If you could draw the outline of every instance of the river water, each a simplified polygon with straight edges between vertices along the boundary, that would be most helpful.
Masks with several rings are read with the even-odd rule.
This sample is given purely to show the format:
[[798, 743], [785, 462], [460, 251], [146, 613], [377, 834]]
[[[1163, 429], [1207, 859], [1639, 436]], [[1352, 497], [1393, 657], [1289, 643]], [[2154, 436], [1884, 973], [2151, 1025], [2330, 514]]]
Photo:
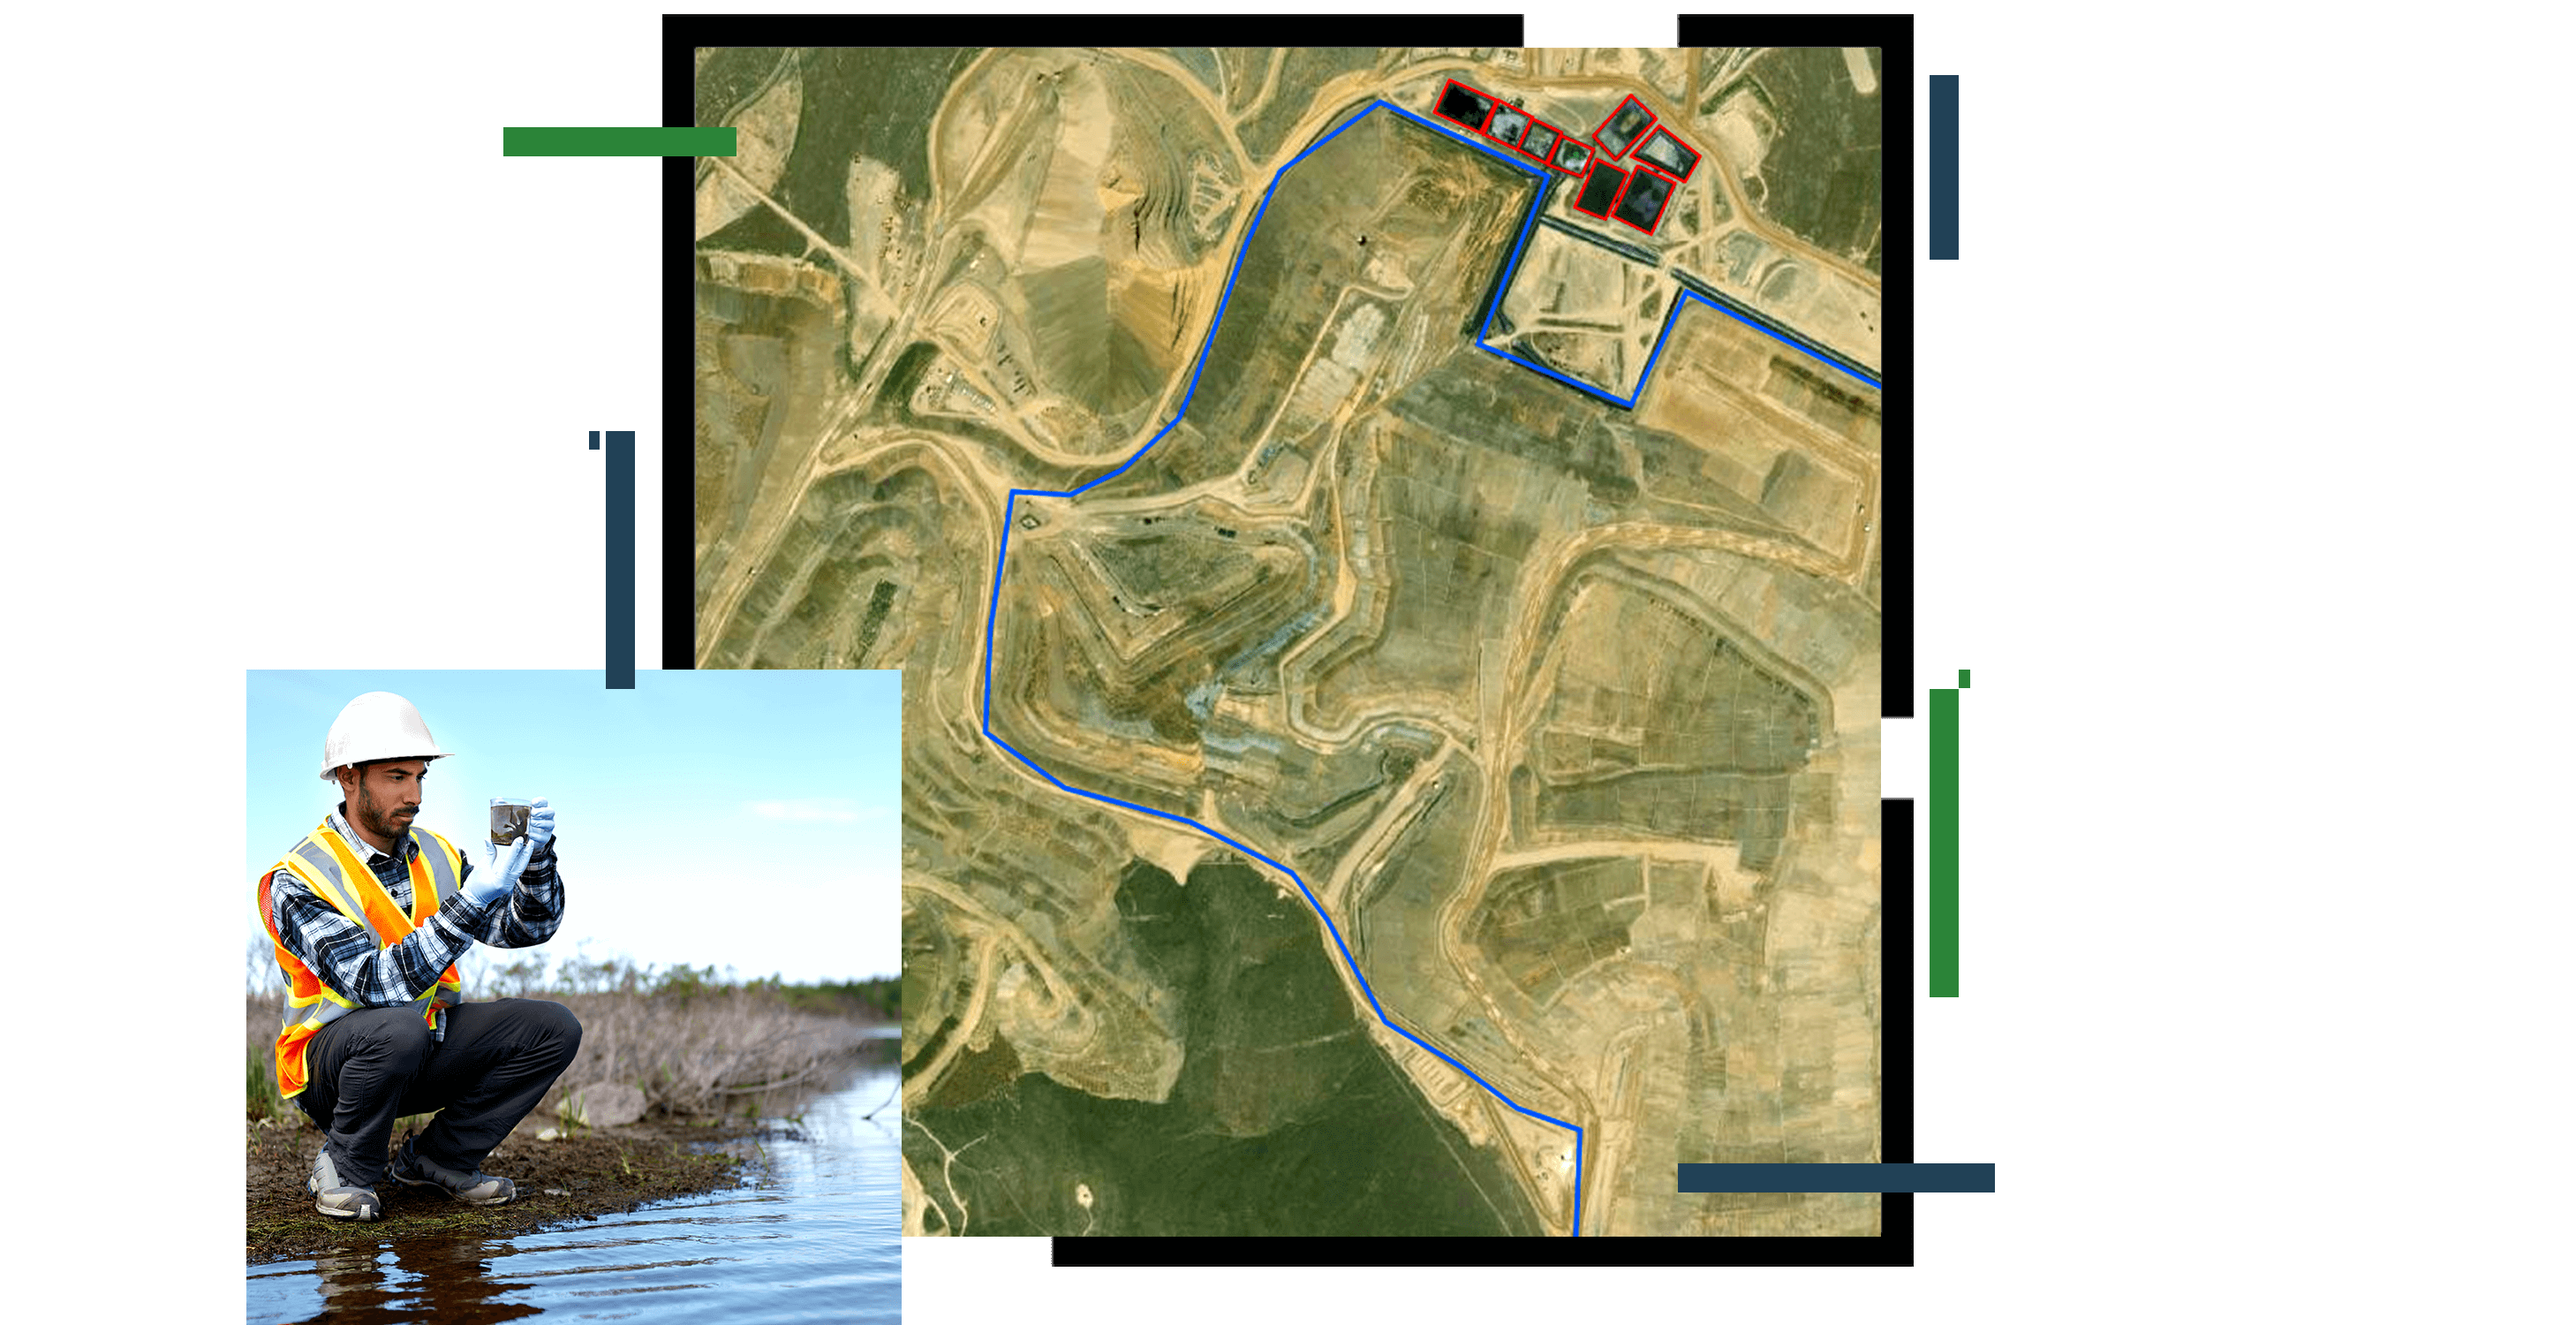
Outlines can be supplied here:
[[862, 1119], [896, 1088], [897, 1064], [871, 1062], [839, 1087], [812, 1100], [800, 1118], [801, 1139], [763, 1139], [770, 1163], [753, 1185], [664, 1202], [552, 1231], [494, 1239], [415, 1238], [303, 1260], [250, 1266], [247, 1281], [248, 1322], [414, 1322], [472, 1325], [543, 1315], [574, 1319], [676, 1322], [900, 1321], [901, 1283], [898, 1109]]

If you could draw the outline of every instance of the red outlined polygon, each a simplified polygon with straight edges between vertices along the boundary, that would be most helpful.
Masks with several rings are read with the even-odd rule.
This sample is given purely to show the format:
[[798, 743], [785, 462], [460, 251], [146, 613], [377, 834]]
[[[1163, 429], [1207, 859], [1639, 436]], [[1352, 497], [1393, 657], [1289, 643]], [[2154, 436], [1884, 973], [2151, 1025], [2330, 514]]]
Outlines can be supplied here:
[[[1527, 110], [1517, 105], [1499, 99], [1485, 127], [1485, 134], [1491, 140], [1518, 151], [1522, 142], [1526, 140], [1529, 131], [1536, 126], [1537, 121]], [[1502, 130], [1507, 114], [1520, 123], [1519, 137], [1507, 137]]]
[[[1652, 236], [1659, 225], [1661, 216], [1668, 209], [1674, 193], [1679, 189], [1678, 183], [1646, 163], [1636, 163], [1636, 167], [1620, 187], [1618, 195], [1611, 204], [1608, 218]], [[1627, 195], [1638, 179], [1650, 176], [1665, 185], [1663, 196], [1658, 200], [1656, 212], [1647, 225], [1641, 226], [1618, 214], [1621, 205], [1626, 201]]]
[[[1502, 103], [1501, 99], [1472, 86], [1453, 79], [1445, 81], [1441, 94], [1435, 100], [1433, 108], [1434, 115], [1453, 124], [1461, 124], [1473, 131], [1482, 132], [1495, 111]], [[1455, 87], [1482, 99], [1487, 103], [1483, 117], [1472, 124], [1451, 116], [1441, 109], [1443, 103], [1448, 99], [1449, 89]]]
[[[1530, 125], [1517, 149], [1526, 157], [1544, 166], [1549, 165], [1557, 144], [1564, 140], [1563, 131], [1543, 120], [1532, 116]], [[1549, 137], [1545, 151], [1534, 151], [1531, 146], [1539, 137], [1543, 130]]]
[[[1590, 162], [1580, 184], [1568, 202], [1572, 210], [1606, 220], [1626, 186], [1628, 173], [1620, 167], [1608, 163], [1607, 159], [1596, 155]], [[1613, 187], [1610, 198], [1601, 212], [1592, 212], [1582, 206], [1582, 197], [1589, 189], [1592, 174], [1598, 171], [1607, 171], [1621, 176], [1617, 185]]]
[[1656, 170], [1669, 176], [1673, 174], [1671, 170], [1644, 156], [1642, 148], [1654, 139], [1661, 138], [1670, 141], [1687, 162], [1678, 175], [1677, 182], [1686, 183], [1700, 162], [1702, 154], [1671, 132], [1668, 125], [1657, 124], [1648, 132], [1640, 136], [1636, 145], [1632, 147], [1633, 159], [1643, 161]]
[[[1551, 164], [1558, 170], [1580, 180], [1587, 174], [1597, 148], [1583, 138], [1567, 137], [1560, 145]], [[1569, 154], [1578, 152], [1582, 154], [1578, 165], [1567, 165], [1564, 158]]]
[[[1627, 151], [1650, 135], [1658, 124], [1658, 117], [1631, 93], [1592, 131], [1591, 138], [1595, 145], [1614, 160], [1626, 157]], [[1617, 120], [1621, 111], [1633, 102], [1646, 117], [1646, 122], [1619, 151], [1611, 152], [1600, 138], [1601, 131]]]

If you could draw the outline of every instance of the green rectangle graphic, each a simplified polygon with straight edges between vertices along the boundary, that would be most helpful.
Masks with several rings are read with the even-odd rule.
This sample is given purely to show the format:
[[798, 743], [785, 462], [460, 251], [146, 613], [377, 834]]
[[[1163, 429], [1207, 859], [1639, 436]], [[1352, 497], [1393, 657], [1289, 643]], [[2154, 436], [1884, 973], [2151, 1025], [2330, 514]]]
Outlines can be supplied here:
[[1930, 996], [1937, 998], [1958, 996], [1957, 947], [1957, 912], [1958, 716], [1959, 690], [1943, 688], [1930, 691], [1930, 804], [1929, 968]]
[[730, 127], [504, 127], [504, 156], [711, 156], [734, 157], [737, 131]]

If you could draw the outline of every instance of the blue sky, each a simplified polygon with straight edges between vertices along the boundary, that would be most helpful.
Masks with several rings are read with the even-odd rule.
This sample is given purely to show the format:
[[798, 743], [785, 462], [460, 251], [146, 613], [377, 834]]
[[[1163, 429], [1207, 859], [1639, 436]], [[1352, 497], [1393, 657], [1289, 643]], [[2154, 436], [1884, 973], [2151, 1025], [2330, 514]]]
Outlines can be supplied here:
[[[635, 691], [607, 691], [597, 670], [577, 671], [252, 671], [247, 674], [247, 853], [241, 890], [247, 935], [261, 936], [250, 885], [339, 801], [335, 784], [319, 778], [324, 736], [343, 704], [362, 692], [388, 689], [414, 702], [449, 758], [432, 763], [420, 823], [450, 838], [480, 869], [491, 796], [547, 797], [555, 807], [567, 907], [563, 927], [544, 953], [629, 958], [640, 963], [733, 966], [746, 976], [780, 974], [795, 982], [898, 974], [900, 969], [899, 671], [638, 671]], [[506, 962], [524, 954], [477, 949], [482, 959]]]

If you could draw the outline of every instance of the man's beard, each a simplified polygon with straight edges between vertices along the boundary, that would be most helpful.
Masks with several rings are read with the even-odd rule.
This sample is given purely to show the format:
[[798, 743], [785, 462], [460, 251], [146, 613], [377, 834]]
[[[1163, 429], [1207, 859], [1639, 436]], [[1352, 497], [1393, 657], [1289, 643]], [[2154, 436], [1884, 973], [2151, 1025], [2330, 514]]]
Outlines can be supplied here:
[[399, 817], [405, 812], [403, 807], [386, 807], [377, 802], [374, 797], [362, 790], [356, 808], [361, 824], [372, 832], [389, 840], [397, 840], [404, 836], [409, 820]]

